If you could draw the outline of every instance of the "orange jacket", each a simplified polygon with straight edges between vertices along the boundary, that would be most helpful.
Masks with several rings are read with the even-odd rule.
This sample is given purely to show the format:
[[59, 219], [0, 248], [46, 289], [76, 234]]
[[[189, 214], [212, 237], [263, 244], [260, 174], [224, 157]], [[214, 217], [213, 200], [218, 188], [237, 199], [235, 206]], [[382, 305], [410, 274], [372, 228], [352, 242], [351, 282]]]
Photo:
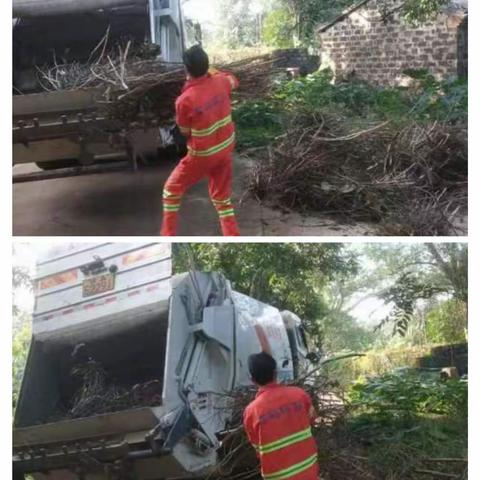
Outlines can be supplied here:
[[219, 154], [223, 154], [233, 150], [235, 141], [235, 128], [232, 121], [231, 96], [232, 91], [238, 87], [238, 81], [233, 75], [219, 72], [214, 74], [209, 73], [205, 76], [187, 81], [179, 98], [176, 103], [176, 121], [183, 135], [187, 137], [189, 154], [195, 157], [208, 157]]
[[311, 417], [312, 403], [309, 395], [300, 388], [284, 386], [277, 383], [272, 383], [259, 389], [255, 400], [249, 404], [244, 413], [244, 427], [251, 443], [257, 451], [261, 465], [262, 475], [265, 480], [317, 480], [319, 472], [316, 443], [311, 432]]

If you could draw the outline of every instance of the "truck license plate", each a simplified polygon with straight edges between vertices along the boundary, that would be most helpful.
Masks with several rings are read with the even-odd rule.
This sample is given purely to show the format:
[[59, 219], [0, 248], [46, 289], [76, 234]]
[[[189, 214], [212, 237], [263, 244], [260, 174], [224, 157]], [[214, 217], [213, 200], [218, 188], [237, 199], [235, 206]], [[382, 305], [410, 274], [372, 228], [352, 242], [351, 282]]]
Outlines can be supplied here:
[[106, 275], [95, 276], [97, 277], [88, 278], [83, 281], [83, 297], [88, 297], [100, 294], [109, 291], [113, 290], [115, 287], [115, 275], [111, 274], [104, 274]]

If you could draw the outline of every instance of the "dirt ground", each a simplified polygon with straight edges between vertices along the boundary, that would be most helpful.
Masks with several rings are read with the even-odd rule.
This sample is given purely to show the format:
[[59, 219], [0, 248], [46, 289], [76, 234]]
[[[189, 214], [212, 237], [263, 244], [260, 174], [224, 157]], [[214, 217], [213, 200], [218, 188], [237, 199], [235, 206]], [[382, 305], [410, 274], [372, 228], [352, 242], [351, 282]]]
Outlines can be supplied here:
[[[14, 184], [13, 189], [13, 233], [17, 236], [155, 236], [159, 233], [162, 215], [161, 200], [163, 185], [175, 163], [165, 163], [160, 165], [143, 168], [136, 172], [118, 172]], [[241, 234], [247, 236], [362, 236], [379, 234], [377, 228], [371, 225], [355, 223], [349, 224], [338, 222], [322, 214], [302, 215], [262, 206], [252, 199], [239, 201], [243, 194], [242, 182], [245, 176], [246, 165], [237, 157], [235, 161], [235, 174], [234, 195]], [[221, 236], [217, 215], [208, 198], [207, 185], [205, 180], [192, 189], [185, 197], [180, 214], [179, 236]], [[14, 167], [14, 174], [27, 173], [39, 170], [33, 165], [19, 165]]]

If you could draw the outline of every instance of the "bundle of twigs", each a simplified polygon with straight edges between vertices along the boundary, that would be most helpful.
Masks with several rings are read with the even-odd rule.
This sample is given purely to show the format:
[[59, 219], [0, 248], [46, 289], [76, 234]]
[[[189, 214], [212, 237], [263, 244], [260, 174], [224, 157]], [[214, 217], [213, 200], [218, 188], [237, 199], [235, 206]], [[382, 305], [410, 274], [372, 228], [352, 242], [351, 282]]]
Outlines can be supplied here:
[[76, 394], [71, 407], [66, 416], [72, 418], [83, 418], [95, 415], [120, 411], [131, 408], [145, 406], [155, 406], [161, 404], [161, 383], [157, 380], [153, 380], [142, 384], [138, 384], [131, 388], [117, 385], [110, 380], [106, 371], [100, 363], [94, 360], [90, 360], [75, 367], [72, 371], [72, 376], [81, 377], [82, 386]]
[[59, 61], [54, 51], [53, 58], [53, 65], [46, 65], [42, 67], [37, 67], [37, 78], [43, 89], [47, 91], [70, 90], [93, 87], [99, 87], [108, 85], [128, 89], [125, 78], [129, 75], [140, 75], [154, 71], [161, 72], [166, 71], [165, 64], [153, 60], [159, 51], [159, 47], [155, 45], [134, 43], [129, 39], [112, 45], [110, 41], [110, 27], [105, 34], [86, 59], [82, 60], [69, 61], [65, 59]]
[[340, 215], [355, 220], [380, 222], [387, 233], [409, 235], [448, 235], [457, 232], [454, 224], [457, 214], [467, 212], [467, 127], [442, 124], [421, 125], [413, 122], [405, 126], [398, 126], [389, 122], [353, 126], [351, 120], [338, 114], [323, 115], [319, 113], [296, 117], [283, 135], [254, 163], [248, 183], [248, 191], [260, 200], [268, 199], [293, 209], [314, 210]]
[[[85, 62], [58, 62], [54, 57], [54, 66], [38, 68], [38, 79], [44, 90], [50, 91], [86, 88], [97, 88], [104, 93], [99, 108], [112, 118], [129, 122], [134, 122], [145, 117], [150, 117], [162, 122], [169, 121], [174, 117], [174, 101], [180, 94], [186, 79], [185, 70], [181, 64], [169, 64], [148, 57], [129, 41], [111, 46], [109, 42], [109, 31], [91, 53]], [[285, 69], [275, 67], [282, 64], [283, 59], [281, 51], [270, 54], [242, 60], [226, 65], [219, 65], [218, 69], [233, 73], [240, 81], [238, 98], [249, 98], [265, 95], [271, 87], [272, 75]]]

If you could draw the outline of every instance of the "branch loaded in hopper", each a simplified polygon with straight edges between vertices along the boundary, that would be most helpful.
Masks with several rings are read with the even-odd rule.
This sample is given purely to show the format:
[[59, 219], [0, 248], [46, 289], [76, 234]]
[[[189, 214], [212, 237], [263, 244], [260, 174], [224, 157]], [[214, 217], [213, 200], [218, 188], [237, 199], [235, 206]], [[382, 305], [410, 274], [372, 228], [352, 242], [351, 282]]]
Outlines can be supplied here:
[[[82, 88], [95, 88], [103, 90], [103, 99], [100, 105], [100, 110], [105, 110], [110, 118], [127, 122], [134, 122], [146, 118], [155, 119], [159, 122], [171, 121], [175, 115], [174, 107], [176, 99], [180, 94], [186, 79], [184, 67], [179, 65], [172, 69], [172, 65], [152, 60], [142, 59], [143, 53], [139, 54], [129, 43], [107, 50], [108, 33], [92, 53], [89, 62], [85, 64], [58, 65], [49, 69], [38, 69], [39, 79], [44, 89], [49, 91]], [[238, 99], [257, 98], [268, 94], [272, 85], [272, 76], [286, 71], [283, 65], [289, 65], [291, 53], [287, 50], [250, 58], [228, 64], [217, 66], [220, 70], [233, 73], [241, 82], [237, 94]]]

